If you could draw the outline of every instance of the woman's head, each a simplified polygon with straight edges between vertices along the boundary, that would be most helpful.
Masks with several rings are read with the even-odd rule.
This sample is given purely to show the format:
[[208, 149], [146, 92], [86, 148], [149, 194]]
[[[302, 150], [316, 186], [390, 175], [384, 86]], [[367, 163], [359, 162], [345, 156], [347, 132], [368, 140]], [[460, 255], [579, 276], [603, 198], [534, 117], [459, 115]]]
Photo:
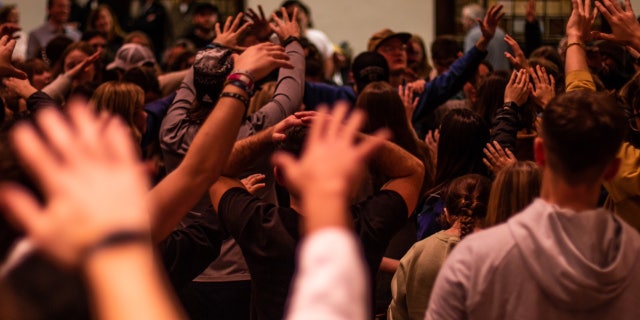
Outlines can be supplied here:
[[123, 36], [123, 32], [119, 25], [118, 21], [109, 6], [105, 4], [101, 4], [94, 10], [90, 13], [87, 19], [88, 30], [93, 30], [101, 32], [106, 35], [109, 40], [116, 36]]
[[489, 128], [484, 120], [477, 114], [471, 110], [462, 108], [449, 111], [442, 119], [438, 144], [436, 175], [435, 182], [436, 186], [441, 186], [455, 178], [467, 174], [472, 173], [487, 174], [487, 170], [482, 161], [483, 155], [483, 149], [489, 140]]
[[22, 69], [26, 72], [29, 81], [33, 87], [39, 90], [43, 89], [45, 86], [51, 82], [51, 71], [49, 67], [45, 62], [37, 58], [33, 58], [35, 59], [30, 59], [25, 62]]
[[445, 208], [444, 210], [445, 218], [450, 225], [454, 225], [456, 221], [460, 223], [460, 239], [473, 232], [476, 227], [480, 227], [487, 213], [487, 204], [491, 187], [491, 181], [486, 177], [476, 174], [469, 174], [457, 178], [451, 181], [446, 190], [445, 197]]
[[473, 106], [475, 112], [483, 118], [486, 123], [491, 123], [493, 115], [496, 109], [502, 107], [504, 100], [504, 94], [508, 79], [500, 75], [491, 75], [484, 80], [478, 89], [477, 98]]
[[144, 91], [138, 86], [132, 83], [126, 82], [121, 82], [111, 81], [101, 84], [95, 91], [90, 101], [97, 111], [106, 111], [112, 114], [120, 116], [132, 129], [135, 139], [139, 142], [142, 135], [146, 129], [146, 114], [144, 110]]
[[416, 146], [416, 140], [408, 125], [408, 122], [403, 103], [398, 93], [397, 89], [393, 88], [389, 83], [380, 81], [369, 83], [358, 96], [355, 107], [365, 111], [367, 115], [366, 123], [362, 131], [366, 133], [370, 134], [381, 128], [389, 128], [392, 132], [392, 140], [410, 152], [415, 154]]
[[485, 222], [485, 227], [489, 227], [507, 221], [512, 215], [521, 211], [529, 205], [535, 198], [539, 196], [541, 183], [541, 173], [539, 168], [534, 162], [528, 161], [519, 161], [506, 166], [497, 174], [492, 186], [488, 206], [487, 216]]
[[[60, 59], [54, 68], [54, 78], [61, 74], [68, 72], [95, 53], [94, 49], [87, 42], [79, 41], [81, 42], [76, 42], [68, 46], [63, 53]], [[100, 82], [101, 78], [101, 69], [99, 65], [100, 63], [98, 59], [96, 62], [88, 65], [82, 70], [78, 74], [75, 78], [72, 87], [74, 87], [81, 83], [90, 82]]]

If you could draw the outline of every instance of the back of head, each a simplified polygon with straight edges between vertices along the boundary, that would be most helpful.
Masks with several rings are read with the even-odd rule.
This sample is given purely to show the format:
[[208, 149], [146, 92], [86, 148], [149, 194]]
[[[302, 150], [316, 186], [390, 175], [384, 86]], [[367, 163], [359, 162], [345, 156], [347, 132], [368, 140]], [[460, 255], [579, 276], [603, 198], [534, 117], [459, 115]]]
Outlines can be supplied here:
[[367, 116], [366, 124], [362, 130], [364, 133], [371, 134], [382, 128], [389, 128], [392, 133], [392, 141], [397, 144], [412, 154], [417, 155], [417, 145], [416, 140], [408, 125], [408, 122], [402, 101], [396, 89], [392, 87], [389, 83], [379, 81], [368, 84], [365, 88], [359, 95], [355, 106], [360, 109], [366, 112]]
[[551, 101], [543, 112], [542, 123], [542, 136], [546, 153], [545, 160], [551, 171], [570, 185], [596, 182], [603, 172], [605, 168], [615, 156], [620, 146], [625, 133], [626, 125], [626, 120], [623, 110], [618, 105], [614, 99], [602, 93], [579, 90], [559, 95]]
[[536, 58], [540, 58], [545, 59], [549, 61], [555, 65], [560, 72], [564, 71], [564, 64], [562, 56], [558, 52], [556, 48], [552, 46], [543, 46], [534, 50], [529, 56], [530, 59]]
[[457, 177], [471, 173], [477, 173], [485, 175], [488, 171], [482, 161], [483, 155], [483, 149], [489, 140], [489, 128], [483, 119], [473, 111], [468, 109], [453, 109], [446, 114], [442, 120], [440, 131], [440, 138], [438, 144], [438, 153], [435, 184], [439, 186]]
[[434, 63], [436, 67], [443, 68], [447, 68], [458, 58], [458, 54], [463, 51], [461, 44], [456, 40], [454, 36], [448, 35], [442, 35], [437, 37], [431, 45], [431, 56]]
[[504, 100], [504, 93], [508, 80], [499, 75], [491, 75], [483, 81], [478, 90], [476, 102], [473, 104], [474, 111], [484, 119], [486, 123], [491, 123], [493, 115], [496, 109], [502, 107]]
[[463, 7], [461, 12], [462, 14], [462, 23], [465, 29], [469, 28], [476, 23], [476, 19], [483, 19], [485, 15], [485, 9], [480, 5], [476, 3], [472, 3]]
[[102, 84], [96, 89], [90, 101], [97, 111], [105, 110], [112, 114], [119, 116], [133, 129], [135, 138], [141, 138], [141, 133], [136, 125], [136, 113], [141, 111], [144, 106], [144, 91], [138, 86], [132, 83], [115, 81], [111, 81]]
[[357, 87], [358, 92], [363, 91], [368, 84], [377, 81], [389, 82], [389, 67], [385, 58], [380, 54], [376, 52], [363, 52], [356, 57], [352, 65], [353, 76]]
[[51, 66], [55, 66], [59, 61], [63, 55], [63, 54], [68, 47], [74, 43], [74, 41], [68, 37], [64, 35], [57, 36], [47, 43], [45, 50], [45, 57], [41, 57]]
[[520, 161], [505, 166], [496, 176], [492, 184], [490, 197], [488, 203], [488, 211], [484, 226], [489, 227], [506, 221], [513, 215], [521, 211], [529, 205], [540, 194], [541, 178], [541, 173], [539, 168], [534, 162], [528, 161]]
[[160, 89], [160, 85], [157, 77], [157, 73], [155, 68], [148, 66], [140, 66], [138, 67], [134, 67], [130, 69], [122, 75], [121, 81], [125, 82], [129, 82], [135, 84], [140, 87], [144, 91], [145, 95], [145, 104], [153, 101], [161, 97], [162, 94]]
[[294, 126], [286, 129], [284, 133], [286, 137], [285, 139], [277, 143], [275, 149], [279, 151], [283, 151], [292, 154], [295, 158], [299, 158], [305, 145], [307, 136], [308, 128], [305, 126]]
[[450, 217], [461, 222], [461, 239], [473, 232], [474, 228], [480, 226], [480, 222], [485, 218], [487, 211], [487, 204], [491, 187], [491, 181], [486, 177], [476, 174], [469, 174], [457, 178], [451, 181], [446, 190], [445, 197], [445, 207]]

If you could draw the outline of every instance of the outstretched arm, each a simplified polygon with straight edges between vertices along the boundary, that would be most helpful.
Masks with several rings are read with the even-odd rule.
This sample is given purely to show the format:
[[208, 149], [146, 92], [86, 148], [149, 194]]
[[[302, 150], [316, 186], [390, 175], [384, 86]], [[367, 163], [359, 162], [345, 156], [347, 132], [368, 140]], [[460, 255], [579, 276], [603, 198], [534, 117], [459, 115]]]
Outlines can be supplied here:
[[41, 110], [35, 117], [39, 130], [23, 123], [14, 129], [12, 139], [18, 155], [39, 184], [47, 202], [41, 204], [31, 193], [20, 187], [3, 185], [0, 194], [0, 204], [13, 219], [22, 225], [28, 237], [44, 252], [64, 266], [80, 268], [85, 274], [98, 317], [102, 319], [136, 319], [140, 318], [179, 319], [183, 317], [164, 280], [155, 260], [149, 234], [149, 211], [144, 197], [147, 192], [148, 182], [142, 165], [139, 161], [128, 129], [122, 121], [104, 114], [97, 116], [85, 105], [70, 105], [68, 119], [52, 108]]
[[[154, 231], [153, 235], [155, 240], [161, 240], [168, 235], [186, 212], [196, 203], [209, 187], [221, 174], [237, 135], [246, 107], [240, 99], [221, 96], [213, 110], [198, 132], [180, 165], [164, 179], [149, 193], [148, 198], [153, 216]], [[288, 58], [281, 46], [268, 43], [264, 43], [250, 48], [234, 60], [236, 68], [249, 71], [258, 79], [263, 77], [276, 67], [289, 67]], [[242, 89], [233, 85], [226, 85], [222, 92], [240, 95], [248, 100], [248, 94]]]
[[565, 63], [566, 87], [567, 92], [572, 90], [585, 89], [595, 91], [595, 86], [587, 64], [585, 48], [585, 41], [589, 39], [592, 26], [596, 16], [596, 8], [591, 8], [591, 0], [572, 0], [573, 10], [566, 27], [566, 32], [568, 40]]

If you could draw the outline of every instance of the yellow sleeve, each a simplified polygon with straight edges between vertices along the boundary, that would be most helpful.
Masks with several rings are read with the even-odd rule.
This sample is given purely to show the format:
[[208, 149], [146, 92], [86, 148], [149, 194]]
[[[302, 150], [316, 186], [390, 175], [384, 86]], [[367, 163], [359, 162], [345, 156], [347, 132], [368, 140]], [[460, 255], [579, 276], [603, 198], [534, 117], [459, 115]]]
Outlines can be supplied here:
[[592, 76], [590, 72], [586, 70], [576, 70], [569, 73], [565, 76], [566, 87], [566, 92], [577, 90], [585, 90], [596, 91], [595, 83], [594, 82]]

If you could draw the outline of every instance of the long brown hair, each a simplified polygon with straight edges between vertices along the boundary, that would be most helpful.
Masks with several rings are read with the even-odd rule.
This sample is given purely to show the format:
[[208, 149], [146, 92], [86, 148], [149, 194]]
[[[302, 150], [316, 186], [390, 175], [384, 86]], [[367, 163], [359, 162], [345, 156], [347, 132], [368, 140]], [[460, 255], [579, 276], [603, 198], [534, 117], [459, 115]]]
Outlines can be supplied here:
[[531, 203], [535, 198], [539, 196], [541, 183], [541, 172], [537, 165], [531, 161], [520, 161], [505, 166], [496, 176], [492, 185], [488, 206], [487, 215], [484, 225], [488, 227], [505, 222], [513, 215], [521, 211]]
[[138, 86], [132, 83], [127, 82], [109, 81], [99, 86], [94, 93], [90, 100], [91, 104], [95, 107], [97, 111], [104, 110], [121, 117], [131, 128], [135, 139], [139, 143], [142, 136], [138, 115], [143, 112], [144, 104], [144, 91]]

